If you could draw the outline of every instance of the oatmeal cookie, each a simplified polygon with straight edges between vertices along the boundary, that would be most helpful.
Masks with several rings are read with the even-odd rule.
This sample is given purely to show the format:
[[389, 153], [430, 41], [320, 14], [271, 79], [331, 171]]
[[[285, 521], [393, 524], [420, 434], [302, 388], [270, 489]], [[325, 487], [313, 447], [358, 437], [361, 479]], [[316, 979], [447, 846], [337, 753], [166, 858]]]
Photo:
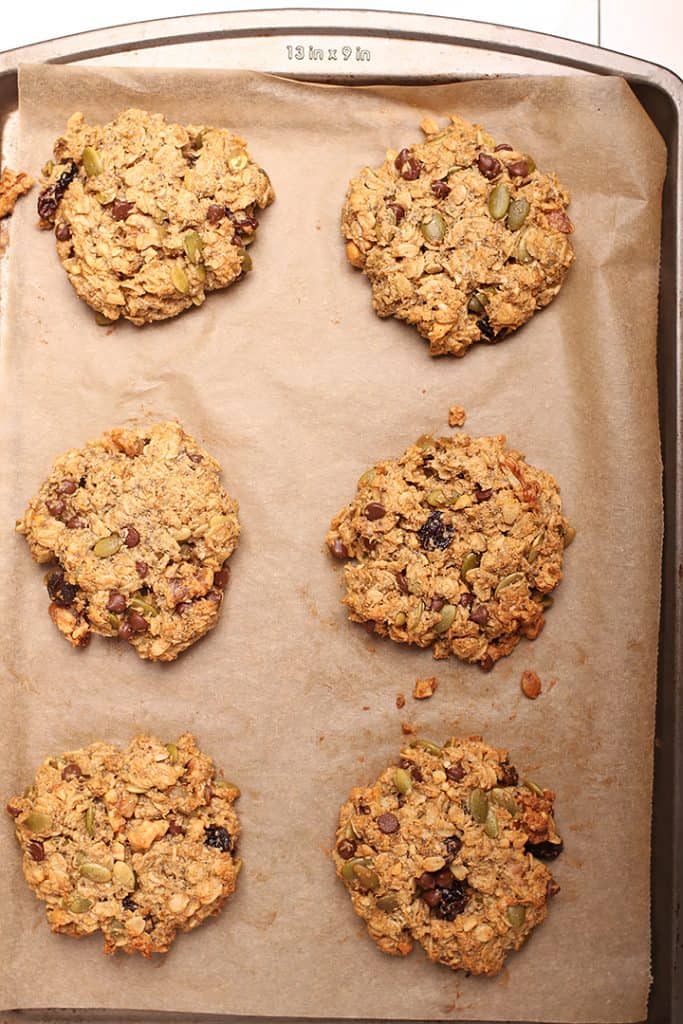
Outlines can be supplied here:
[[474, 342], [496, 342], [527, 321], [536, 310], [547, 305], [558, 292], [574, 256], [567, 236], [574, 229], [565, 211], [570, 197], [554, 175], [540, 172], [530, 156], [505, 143], [498, 144], [480, 128], [452, 114], [450, 126], [442, 130], [429, 118], [421, 123], [426, 140], [397, 152], [391, 149], [380, 168], [364, 168], [350, 184], [342, 214], [342, 227], [348, 260], [367, 274], [372, 286], [374, 309], [380, 317], [394, 316], [415, 326], [428, 341], [430, 354], [463, 356]]
[[113, 429], [81, 449], [72, 449], [57, 459], [52, 470], [16, 527], [26, 538], [33, 557], [38, 563], [58, 562], [46, 577], [52, 619], [73, 646], [83, 646], [92, 632], [129, 641], [143, 659], [170, 661], [216, 625], [229, 572], [224, 563], [236, 548], [239, 533], [238, 506], [219, 483], [220, 465], [174, 422], [163, 422], [144, 429]]
[[252, 268], [251, 258], [246, 248], [253, 240], [258, 224], [254, 212], [271, 204], [275, 196], [266, 172], [251, 160], [244, 141], [226, 129], [168, 123], [163, 115], [130, 108], [105, 125], [89, 125], [81, 112], [73, 115], [54, 147], [55, 161], [47, 164], [48, 175], [37, 203], [42, 227], [54, 227], [58, 255], [76, 292], [107, 322], [123, 317], [138, 325], [175, 316], [193, 305], [202, 305], [208, 292], [226, 287]]
[[509, 951], [519, 949], [535, 926], [546, 918], [548, 901], [559, 889], [541, 860], [553, 860], [564, 848], [553, 821], [554, 792], [520, 780], [505, 751], [490, 748], [478, 736], [465, 739], [450, 738], [443, 747], [418, 739], [402, 750], [400, 764], [387, 768], [372, 786], [355, 788], [341, 809], [333, 857], [336, 871], [348, 889], [356, 913], [365, 920], [370, 935], [382, 951], [394, 955], [408, 955], [415, 940], [423, 946], [429, 958], [456, 970], [492, 975], [500, 971]]
[[0, 177], [0, 219], [11, 214], [18, 199], [33, 187], [34, 181], [26, 172], [15, 172], [5, 166]]
[[178, 932], [193, 930], [208, 916], [217, 914], [235, 889], [241, 862], [235, 855], [240, 828], [233, 804], [240, 792], [232, 783], [217, 780], [213, 761], [197, 748], [194, 737], [188, 733], [165, 745], [147, 734], [135, 737], [124, 751], [102, 742], [45, 761], [24, 796], [13, 797], [7, 804], [23, 854], [23, 872], [30, 887], [45, 904], [51, 930], [79, 937], [101, 930], [105, 952], [139, 952], [146, 957], [167, 951]]
[[426, 647], [432, 645], [436, 659], [454, 655], [487, 668], [514, 649], [522, 635], [533, 640], [542, 628], [550, 594], [562, 577], [563, 550], [575, 534], [562, 514], [558, 487], [552, 475], [527, 464], [521, 454], [506, 447], [504, 436], [476, 438], [460, 435], [442, 438], [422, 437], [397, 459], [385, 459], [360, 476], [355, 499], [335, 516], [326, 540], [332, 555], [341, 560], [352, 559], [345, 566], [346, 603], [353, 621], [369, 623], [376, 633], [398, 642]]

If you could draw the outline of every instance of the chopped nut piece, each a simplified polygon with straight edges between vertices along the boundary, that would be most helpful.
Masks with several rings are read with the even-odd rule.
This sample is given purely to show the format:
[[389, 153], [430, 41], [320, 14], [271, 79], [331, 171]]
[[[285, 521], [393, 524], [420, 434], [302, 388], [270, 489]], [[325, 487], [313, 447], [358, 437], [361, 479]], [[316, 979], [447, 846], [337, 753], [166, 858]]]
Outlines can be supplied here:
[[15, 172], [5, 166], [0, 177], [0, 219], [11, 214], [18, 199], [29, 191], [35, 183], [31, 177], [23, 172]]
[[452, 428], [461, 427], [464, 425], [466, 418], [466, 411], [462, 406], [454, 405], [449, 409], [448, 420], [449, 426]]
[[520, 683], [523, 694], [529, 699], [534, 700], [540, 695], [542, 687], [540, 679], [536, 672], [529, 670], [525, 670], [522, 674]]
[[438, 682], [437, 677], [432, 677], [417, 679], [413, 689], [413, 697], [417, 700], [422, 700], [430, 698], [434, 693], [438, 686]]
[[406, 698], [402, 693], [398, 693], [396, 699], [396, 706], [399, 710], [404, 707], [406, 703]]

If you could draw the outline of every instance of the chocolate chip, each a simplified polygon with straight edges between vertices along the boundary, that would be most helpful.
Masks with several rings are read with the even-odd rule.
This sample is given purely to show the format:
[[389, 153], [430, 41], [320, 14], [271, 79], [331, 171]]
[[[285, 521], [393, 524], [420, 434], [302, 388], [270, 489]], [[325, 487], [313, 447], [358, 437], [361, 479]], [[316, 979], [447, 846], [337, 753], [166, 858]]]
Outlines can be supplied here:
[[148, 565], [143, 561], [135, 561], [135, 567], [138, 574], [141, 578], [145, 578], [147, 576], [149, 569]]
[[513, 147], [506, 143], [502, 143], [495, 146], [494, 152], [503, 151], [512, 151]]
[[33, 861], [39, 862], [45, 860], [45, 852], [43, 842], [36, 840], [31, 840], [27, 846], [27, 851]]
[[210, 224], [217, 224], [225, 215], [226, 211], [224, 205], [212, 204], [208, 207], [207, 214], [207, 219]]
[[133, 632], [140, 633], [146, 632], [149, 627], [148, 621], [141, 615], [138, 612], [132, 611], [127, 615], [127, 623]]
[[479, 605], [471, 610], [469, 617], [470, 621], [474, 622], [480, 626], [484, 626], [487, 624], [489, 617], [488, 608], [484, 605]]
[[78, 488], [78, 484], [74, 480], [68, 479], [63, 479], [58, 486], [58, 491], [63, 494], [71, 495], [71, 494], [75, 493]]
[[454, 835], [446, 838], [444, 842], [449, 860], [451, 860], [455, 858], [459, 852], [462, 846], [462, 842], [460, 838]]
[[456, 782], [460, 781], [464, 778], [466, 773], [461, 762], [458, 762], [446, 768], [446, 775], [449, 780]]
[[431, 183], [431, 190], [435, 197], [442, 199], [447, 198], [451, 191], [451, 189], [445, 181], [436, 180]]
[[126, 621], [120, 627], [118, 631], [118, 637], [123, 640], [128, 641], [133, 637], [134, 631], [130, 623]]
[[62, 780], [67, 781], [73, 778], [78, 778], [82, 777], [82, 773], [78, 765], [70, 761], [64, 768], [61, 773]]
[[434, 909], [439, 906], [441, 899], [441, 892], [435, 888], [433, 888], [422, 892], [422, 898], [430, 908]]
[[453, 879], [453, 886], [447, 889], [439, 889], [440, 900], [436, 912], [438, 917], [450, 921], [454, 920], [456, 916], [463, 912], [467, 905], [469, 897], [467, 888], [465, 884]]
[[404, 594], [409, 594], [409, 589], [405, 573], [405, 570], [395, 574], [397, 585], [400, 592]]
[[9, 815], [13, 818], [18, 817], [22, 809], [14, 806], [9, 802], [6, 806], [6, 810]]
[[529, 173], [529, 167], [528, 163], [524, 158], [507, 164], [507, 171], [511, 176], [520, 177], [526, 177]]
[[383, 518], [386, 514], [386, 510], [384, 506], [377, 502], [371, 502], [364, 508], [364, 514], [367, 519], [371, 521], [375, 521]]
[[455, 533], [454, 527], [446, 525], [442, 520], [442, 512], [436, 511], [431, 514], [423, 525], [417, 532], [418, 538], [423, 549], [430, 551], [438, 549], [442, 550], [448, 547], [452, 541]]
[[56, 189], [55, 185], [51, 185], [43, 189], [39, 195], [37, 203], [37, 209], [38, 215], [42, 220], [53, 221], [58, 206], [59, 200], [56, 195]]
[[138, 909], [138, 904], [134, 901], [130, 895], [125, 896], [122, 901], [123, 908], [131, 912], [133, 912]]
[[121, 593], [115, 592], [110, 592], [106, 606], [107, 610], [117, 615], [125, 612], [127, 604], [125, 597]]
[[71, 228], [66, 222], [61, 222], [56, 226], [55, 235], [58, 241], [68, 241], [72, 236]]
[[529, 841], [525, 844], [525, 851], [542, 860], [548, 861], [556, 859], [562, 852], [565, 847], [561, 839], [558, 843], [553, 843], [545, 841], [535, 844]]
[[466, 592], [460, 596], [459, 600], [459, 604], [464, 607], [471, 607], [474, 601], [474, 597], [472, 593]]
[[222, 852], [229, 853], [232, 847], [232, 841], [229, 833], [224, 827], [215, 825], [204, 826], [205, 836], [204, 845], [217, 849]]
[[492, 180], [500, 174], [502, 168], [499, 160], [489, 154], [483, 153], [479, 153], [477, 160], [477, 165], [480, 172], [487, 180]]
[[491, 671], [494, 665], [494, 660], [490, 655], [486, 654], [479, 662], [481, 669], [486, 672]]
[[383, 834], [393, 834], [399, 831], [399, 820], [395, 815], [389, 812], [387, 812], [382, 814], [376, 819], [378, 827]]
[[175, 820], [171, 820], [168, 825], [167, 834], [174, 836], [179, 835], [184, 835], [185, 831]]
[[483, 502], [489, 500], [492, 496], [493, 491], [492, 488], [481, 489], [478, 485], [474, 492], [474, 496], [477, 502]]
[[339, 855], [342, 859], [347, 860], [353, 856], [356, 850], [356, 843], [352, 840], [343, 837], [338, 843], [336, 848]]
[[77, 515], [73, 515], [65, 524], [68, 529], [84, 529], [87, 525], [87, 523]]
[[421, 164], [416, 158], [412, 157], [408, 148], [404, 148], [398, 154], [395, 160], [395, 166], [401, 176], [405, 180], [415, 180], [420, 177], [421, 169]]
[[199, 453], [192, 453], [188, 452], [187, 455], [190, 461], [196, 464], [200, 464], [203, 460], [203, 456]]
[[64, 608], [69, 607], [73, 602], [78, 592], [78, 588], [64, 579], [64, 570], [60, 568], [53, 571], [48, 574], [46, 584], [48, 593], [52, 601], [58, 606]]
[[331, 554], [337, 559], [342, 560], [348, 558], [348, 551], [346, 547], [343, 543], [340, 538], [335, 538], [330, 548]]
[[214, 585], [223, 589], [228, 585], [230, 578], [230, 571], [229, 567], [224, 567], [214, 574], [214, 579], [213, 581]]
[[140, 542], [140, 533], [132, 526], [128, 526], [125, 531], [124, 537], [123, 537], [125, 546], [129, 548], [136, 547]]
[[444, 599], [439, 597], [436, 597], [431, 600], [430, 611], [437, 612], [441, 611], [445, 604], [446, 603]]
[[397, 203], [391, 203], [386, 207], [393, 212], [395, 217], [396, 223], [397, 225], [401, 222], [405, 215], [405, 211], [404, 207]]
[[519, 778], [517, 770], [513, 765], [506, 761], [502, 763], [500, 767], [501, 771], [501, 778], [500, 780], [504, 786], [513, 786], [517, 785]]
[[57, 500], [46, 502], [46, 508], [52, 517], [59, 519], [66, 509], [66, 503], [61, 499], [55, 499]]
[[424, 892], [432, 890], [436, 887], [436, 883], [433, 873], [425, 872], [416, 879], [416, 884], [419, 889]]
[[126, 220], [134, 208], [134, 203], [116, 199], [115, 198], [111, 208], [111, 213], [114, 220], [119, 221]]

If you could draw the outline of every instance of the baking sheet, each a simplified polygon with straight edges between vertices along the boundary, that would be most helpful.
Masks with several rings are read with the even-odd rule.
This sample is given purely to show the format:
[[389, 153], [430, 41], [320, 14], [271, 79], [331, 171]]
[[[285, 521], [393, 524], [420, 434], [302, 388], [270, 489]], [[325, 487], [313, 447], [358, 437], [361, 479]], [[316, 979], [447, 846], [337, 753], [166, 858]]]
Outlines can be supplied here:
[[[41, 570], [31, 564], [21, 538], [3, 536], [2, 659], [7, 696], [5, 754], [0, 785], [8, 795], [24, 786], [43, 756], [102, 737], [121, 742], [143, 728], [170, 738], [186, 726], [242, 786], [245, 867], [238, 894], [216, 921], [179, 940], [161, 963], [103, 959], [97, 939], [77, 943], [47, 933], [41, 907], [24, 888], [9, 823], [5, 829], [4, 965], [3, 1005], [148, 1008], [276, 1015], [617, 1021], [643, 1018], [649, 981], [649, 819], [661, 528], [661, 488], [654, 356], [660, 197], [665, 146], [624, 82], [605, 78], [516, 79], [431, 87], [328, 88], [248, 74], [35, 67], [22, 69], [20, 105], [24, 169], [37, 171], [69, 113], [78, 108], [95, 120], [137, 103], [185, 122], [226, 124], [244, 135], [271, 176], [279, 198], [263, 216], [250, 278], [175, 321], [139, 331], [128, 324], [98, 331], [59, 268], [50, 235], [38, 233], [30, 200], [15, 213], [3, 360], [3, 420], [2, 519], [12, 523], [60, 450], [134, 417], [177, 415], [222, 461], [227, 485], [241, 502], [243, 533], [220, 627], [172, 666], [141, 665], [129, 650], [95, 639], [86, 652], [70, 651], [48, 619]], [[578, 535], [544, 633], [534, 645], [523, 644], [490, 674], [379, 641], [344, 620], [339, 572], [321, 549], [327, 523], [373, 460], [399, 451], [422, 432], [445, 432], [447, 407], [466, 404], [470, 433], [502, 432], [535, 463], [555, 472]], [[515, 763], [559, 792], [558, 819], [567, 849], [553, 869], [563, 888], [547, 921], [497, 980], [464, 978], [430, 964], [419, 951], [403, 962], [382, 956], [366, 936], [326, 858], [339, 804], [353, 784], [373, 778], [395, 753], [406, 717], [435, 739], [458, 730], [510, 748]], [[337, 220], [347, 181], [363, 162], [380, 163], [385, 148], [415, 141], [420, 117], [454, 110], [483, 124], [500, 140], [512, 139], [571, 188], [577, 262], [554, 304], [504, 344], [474, 349], [464, 360], [430, 360], [420, 339], [406, 326], [373, 317], [367, 281], [345, 264]], [[442, 685], [431, 701], [396, 710], [396, 692], [409, 693], [415, 678], [436, 673]], [[533, 704], [520, 695], [518, 681], [524, 667], [558, 683]]]

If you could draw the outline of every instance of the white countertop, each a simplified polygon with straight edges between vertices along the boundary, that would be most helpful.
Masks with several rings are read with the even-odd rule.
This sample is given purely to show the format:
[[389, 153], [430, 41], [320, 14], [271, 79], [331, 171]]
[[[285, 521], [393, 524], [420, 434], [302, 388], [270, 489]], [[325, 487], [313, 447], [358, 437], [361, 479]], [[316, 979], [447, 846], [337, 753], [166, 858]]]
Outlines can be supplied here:
[[339, 2], [298, 3], [294, 0], [275, 2], [271, 0], [202, 0], [194, 4], [188, 0], [118, 0], [114, 6], [74, 0], [70, 3], [56, 3], [52, 0], [38, 0], [31, 4], [11, 5], [11, 13], [4, 16], [0, 36], [0, 49], [5, 50], [78, 32], [124, 23], [198, 13], [289, 7], [306, 7], [384, 10], [432, 14], [483, 21], [539, 31], [595, 44], [662, 64], [683, 76], [683, 4], [678, 0], [651, 0], [647, 3], [629, 0], [519, 0], [512, 6], [508, 0], [391, 0], [347, 0]]

